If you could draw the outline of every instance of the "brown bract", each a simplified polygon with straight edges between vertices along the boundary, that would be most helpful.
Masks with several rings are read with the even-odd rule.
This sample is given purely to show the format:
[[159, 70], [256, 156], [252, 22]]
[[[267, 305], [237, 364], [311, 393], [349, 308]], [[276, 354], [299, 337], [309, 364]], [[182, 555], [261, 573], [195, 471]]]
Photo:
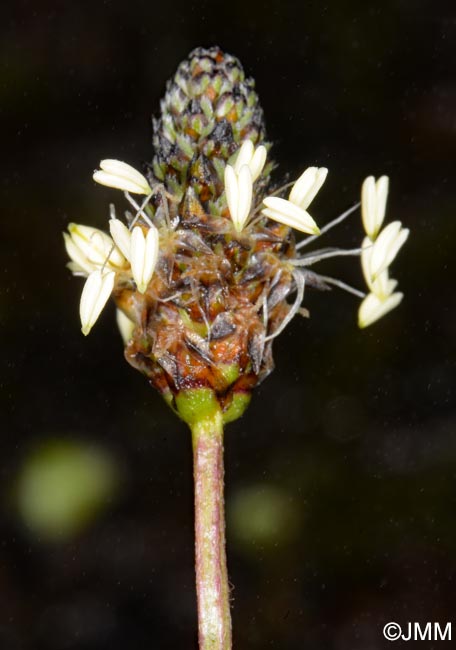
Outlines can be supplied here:
[[267, 335], [273, 333], [288, 313], [289, 307], [285, 299], [294, 284], [287, 260], [295, 252], [290, 230], [277, 224], [270, 230], [263, 227], [254, 228], [237, 239], [233, 233], [221, 235], [205, 232], [203, 253], [189, 249], [185, 230], [176, 232], [174, 238], [170, 239], [167, 252], [162, 251], [158, 266], [145, 294], [120, 286], [115, 293], [116, 304], [136, 323], [134, 334], [126, 349], [127, 360], [149, 378], [152, 383], [171, 404], [178, 392], [192, 388], [211, 388], [225, 411], [230, 406], [234, 394], [248, 392], [272, 370], [272, 341], [264, 342]]

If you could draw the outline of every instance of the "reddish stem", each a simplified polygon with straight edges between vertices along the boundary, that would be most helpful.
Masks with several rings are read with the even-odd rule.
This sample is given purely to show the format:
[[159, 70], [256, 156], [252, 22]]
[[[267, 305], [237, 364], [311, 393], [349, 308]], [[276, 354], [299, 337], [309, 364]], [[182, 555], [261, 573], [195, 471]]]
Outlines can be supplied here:
[[195, 557], [198, 612], [199, 650], [231, 650], [231, 624], [225, 543], [223, 440], [223, 429], [221, 412], [216, 412], [213, 416], [194, 423], [191, 428], [193, 445], [195, 498]]

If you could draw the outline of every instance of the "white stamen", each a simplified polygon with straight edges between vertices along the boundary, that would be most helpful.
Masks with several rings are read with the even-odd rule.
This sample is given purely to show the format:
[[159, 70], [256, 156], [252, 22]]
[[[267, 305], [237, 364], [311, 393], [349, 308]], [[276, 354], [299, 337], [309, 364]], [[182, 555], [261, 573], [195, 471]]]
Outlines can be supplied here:
[[237, 219], [238, 227], [238, 232], [242, 231], [250, 213], [252, 198], [252, 177], [250, 169], [247, 165], [243, 165], [238, 175], [238, 188], [239, 192], [238, 197]]
[[131, 232], [123, 222], [117, 219], [111, 219], [109, 223], [110, 231], [112, 237], [115, 243], [127, 260], [130, 260], [131, 236]]
[[398, 252], [407, 239], [410, 231], [402, 228], [402, 224], [398, 221], [394, 221], [389, 224], [384, 229], [378, 236], [373, 245], [370, 260], [370, 266], [371, 276], [373, 280], [392, 263]]
[[125, 258], [116, 247], [113, 240], [105, 233], [95, 228], [78, 224], [70, 223], [68, 227], [70, 235], [64, 235], [66, 249], [71, 259], [82, 269], [88, 274], [97, 268], [102, 266], [106, 266], [112, 270], [122, 270], [125, 266]]
[[93, 179], [100, 184], [122, 190], [138, 194], [148, 194], [152, 191], [146, 178], [139, 172], [131, 166], [119, 160], [105, 159], [100, 162], [100, 166], [101, 170], [96, 170], [93, 175]]
[[233, 223], [237, 232], [240, 233], [244, 227], [248, 219], [250, 213], [252, 197], [252, 176], [248, 165], [242, 165], [238, 175], [235, 170], [231, 165], [226, 165], [225, 170], [225, 191], [228, 206]]
[[328, 173], [328, 169], [326, 168], [308, 167], [295, 183], [292, 188], [289, 197], [290, 202], [298, 206], [304, 210], [309, 206], [322, 186]]
[[225, 168], [225, 174], [224, 178], [225, 182], [225, 188], [226, 198], [231, 217], [233, 222], [236, 227], [236, 222], [238, 199], [239, 192], [238, 189], [238, 183], [237, 176], [233, 167], [227, 164]]
[[72, 262], [69, 263], [73, 266], [70, 267], [73, 273], [78, 273], [82, 272], [86, 275], [88, 275], [96, 268], [92, 263], [88, 261], [87, 257], [67, 233], [63, 233], [66, 250]]
[[239, 152], [233, 167], [236, 175], [239, 175], [241, 170], [244, 165], [248, 166], [250, 170], [252, 178], [252, 183], [254, 183], [260, 175], [264, 167], [267, 155], [266, 148], [262, 145], [261, 145], [255, 149], [251, 140], [245, 140], [239, 150]]
[[397, 306], [402, 300], [403, 294], [399, 292], [398, 293], [394, 293], [385, 299], [381, 299], [377, 295], [370, 293], [362, 302], [359, 308], [358, 315], [358, 323], [360, 328], [365, 328], [382, 317]]
[[158, 244], [159, 240], [158, 231], [155, 227], [150, 227], [145, 238], [141, 227], [137, 226], [133, 230], [131, 236], [131, 246], [130, 259], [132, 274], [140, 293], [145, 293], [156, 266], [159, 251]]
[[287, 200], [277, 197], [268, 197], [262, 202], [268, 207], [262, 210], [262, 214], [278, 222], [289, 226], [307, 234], [317, 234], [320, 232], [318, 226], [308, 212]]
[[371, 268], [372, 268], [371, 262], [374, 245], [369, 237], [365, 237], [362, 244], [361, 263], [364, 277], [367, 285], [372, 293], [381, 299], [385, 299], [392, 294], [397, 285], [397, 281], [389, 279], [388, 269], [386, 268], [375, 277], [372, 274]]
[[254, 146], [251, 140], [245, 140], [242, 144], [233, 167], [236, 174], [239, 174], [240, 170], [243, 165], [249, 165], [250, 162], [254, 154]]
[[80, 315], [82, 327], [82, 331], [84, 335], [88, 334], [98, 318], [113, 290], [115, 279], [115, 272], [111, 271], [103, 274], [101, 270], [97, 269], [90, 274], [87, 279], [82, 292], [80, 303]]
[[389, 180], [387, 176], [382, 176], [376, 183], [373, 176], [369, 176], [365, 180], [362, 186], [362, 219], [365, 232], [373, 242], [376, 238], [382, 225], [384, 219], [389, 185]]
[[266, 161], [267, 153], [266, 147], [260, 145], [256, 150], [250, 162], [249, 166], [252, 176], [252, 181], [255, 182], [261, 174], [263, 170]]

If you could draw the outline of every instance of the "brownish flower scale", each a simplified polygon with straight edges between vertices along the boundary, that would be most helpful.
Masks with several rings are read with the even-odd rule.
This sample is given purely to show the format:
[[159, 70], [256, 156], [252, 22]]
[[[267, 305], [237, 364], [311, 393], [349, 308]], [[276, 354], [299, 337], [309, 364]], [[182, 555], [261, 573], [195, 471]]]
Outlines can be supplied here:
[[[155, 156], [147, 174], [153, 193], [144, 211], [160, 231], [160, 254], [155, 271], [145, 293], [139, 293], [132, 282], [117, 282], [114, 295], [117, 306], [136, 324], [133, 335], [126, 347], [126, 357], [130, 364], [141, 371], [160, 392], [168, 403], [187, 421], [192, 418], [192, 400], [203, 398], [209, 407], [216, 401], [221, 406], [225, 423], [240, 416], [248, 403], [252, 390], [273, 368], [270, 335], [276, 331], [288, 314], [290, 307], [285, 298], [296, 288], [295, 278], [298, 272], [287, 261], [295, 256], [294, 236], [290, 228], [259, 215], [240, 233], [236, 232], [226, 202], [223, 172], [228, 161], [247, 138], [257, 145], [266, 144], [263, 114], [251, 79], [247, 79], [238, 60], [215, 47], [195, 50], [179, 67], [174, 78], [168, 84], [159, 119], [154, 121]], [[259, 208], [270, 184], [269, 176], [272, 165], [268, 164], [254, 185], [252, 209]], [[146, 233], [149, 226], [140, 219]]]

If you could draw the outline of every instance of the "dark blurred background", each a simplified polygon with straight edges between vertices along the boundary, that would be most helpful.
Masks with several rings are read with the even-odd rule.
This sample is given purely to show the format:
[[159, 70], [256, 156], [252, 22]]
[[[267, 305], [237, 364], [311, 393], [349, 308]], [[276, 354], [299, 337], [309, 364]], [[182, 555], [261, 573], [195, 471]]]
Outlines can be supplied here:
[[[456, 152], [456, 7], [433, 0], [295, 2], [158, 2], [21, 0], [2, 8], [0, 82], [2, 219], [0, 317], [3, 342], [0, 531], [0, 650], [126, 650], [196, 648], [196, 617], [193, 568], [192, 473], [190, 435], [136, 371], [125, 363], [111, 305], [86, 340], [80, 332], [78, 306], [82, 282], [68, 273], [61, 234], [70, 220], [106, 228], [109, 201], [124, 209], [121, 193], [95, 186], [90, 175], [102, 157], [120, 158], [138, 167], [152, 156], [150, 117], [158, 111], [166, 80], [194, 46], [216, 44], [239, 57], [257, 83], [278, 168], [275, 174], [294, 177], [309, 165], [328, 166], [331, 173], [311, 212], [321, 225], [357, 201], [363, 177], [385, 173], [392, 177], [387, 219], [400, 219], [412, 234], [392, 270], [406, 296], [400, 308], [366, 331], [356, 329], [357, 299], [347, 294], [306, 294], [311, 320], [296, 319], [275, 345], [276, 370], [258, 390], [246, 415], [226, 430], [226, 461], [229, 571], [232, 584], [234, 637], [237, 650], [275, 647], [284, 650], [375, 650], [389, 647], [381, 632], [388, 620], [456, 622], [454, 610], [456, 569], [456, 448], [454, 252], [456, 237], [454, 173]], [[329, 244], [356, 246], [362, 237], [358, 213], [326, 239]], [[363, 282], [356, 260], [346, 260], [321, 268], [361, 287]]]

